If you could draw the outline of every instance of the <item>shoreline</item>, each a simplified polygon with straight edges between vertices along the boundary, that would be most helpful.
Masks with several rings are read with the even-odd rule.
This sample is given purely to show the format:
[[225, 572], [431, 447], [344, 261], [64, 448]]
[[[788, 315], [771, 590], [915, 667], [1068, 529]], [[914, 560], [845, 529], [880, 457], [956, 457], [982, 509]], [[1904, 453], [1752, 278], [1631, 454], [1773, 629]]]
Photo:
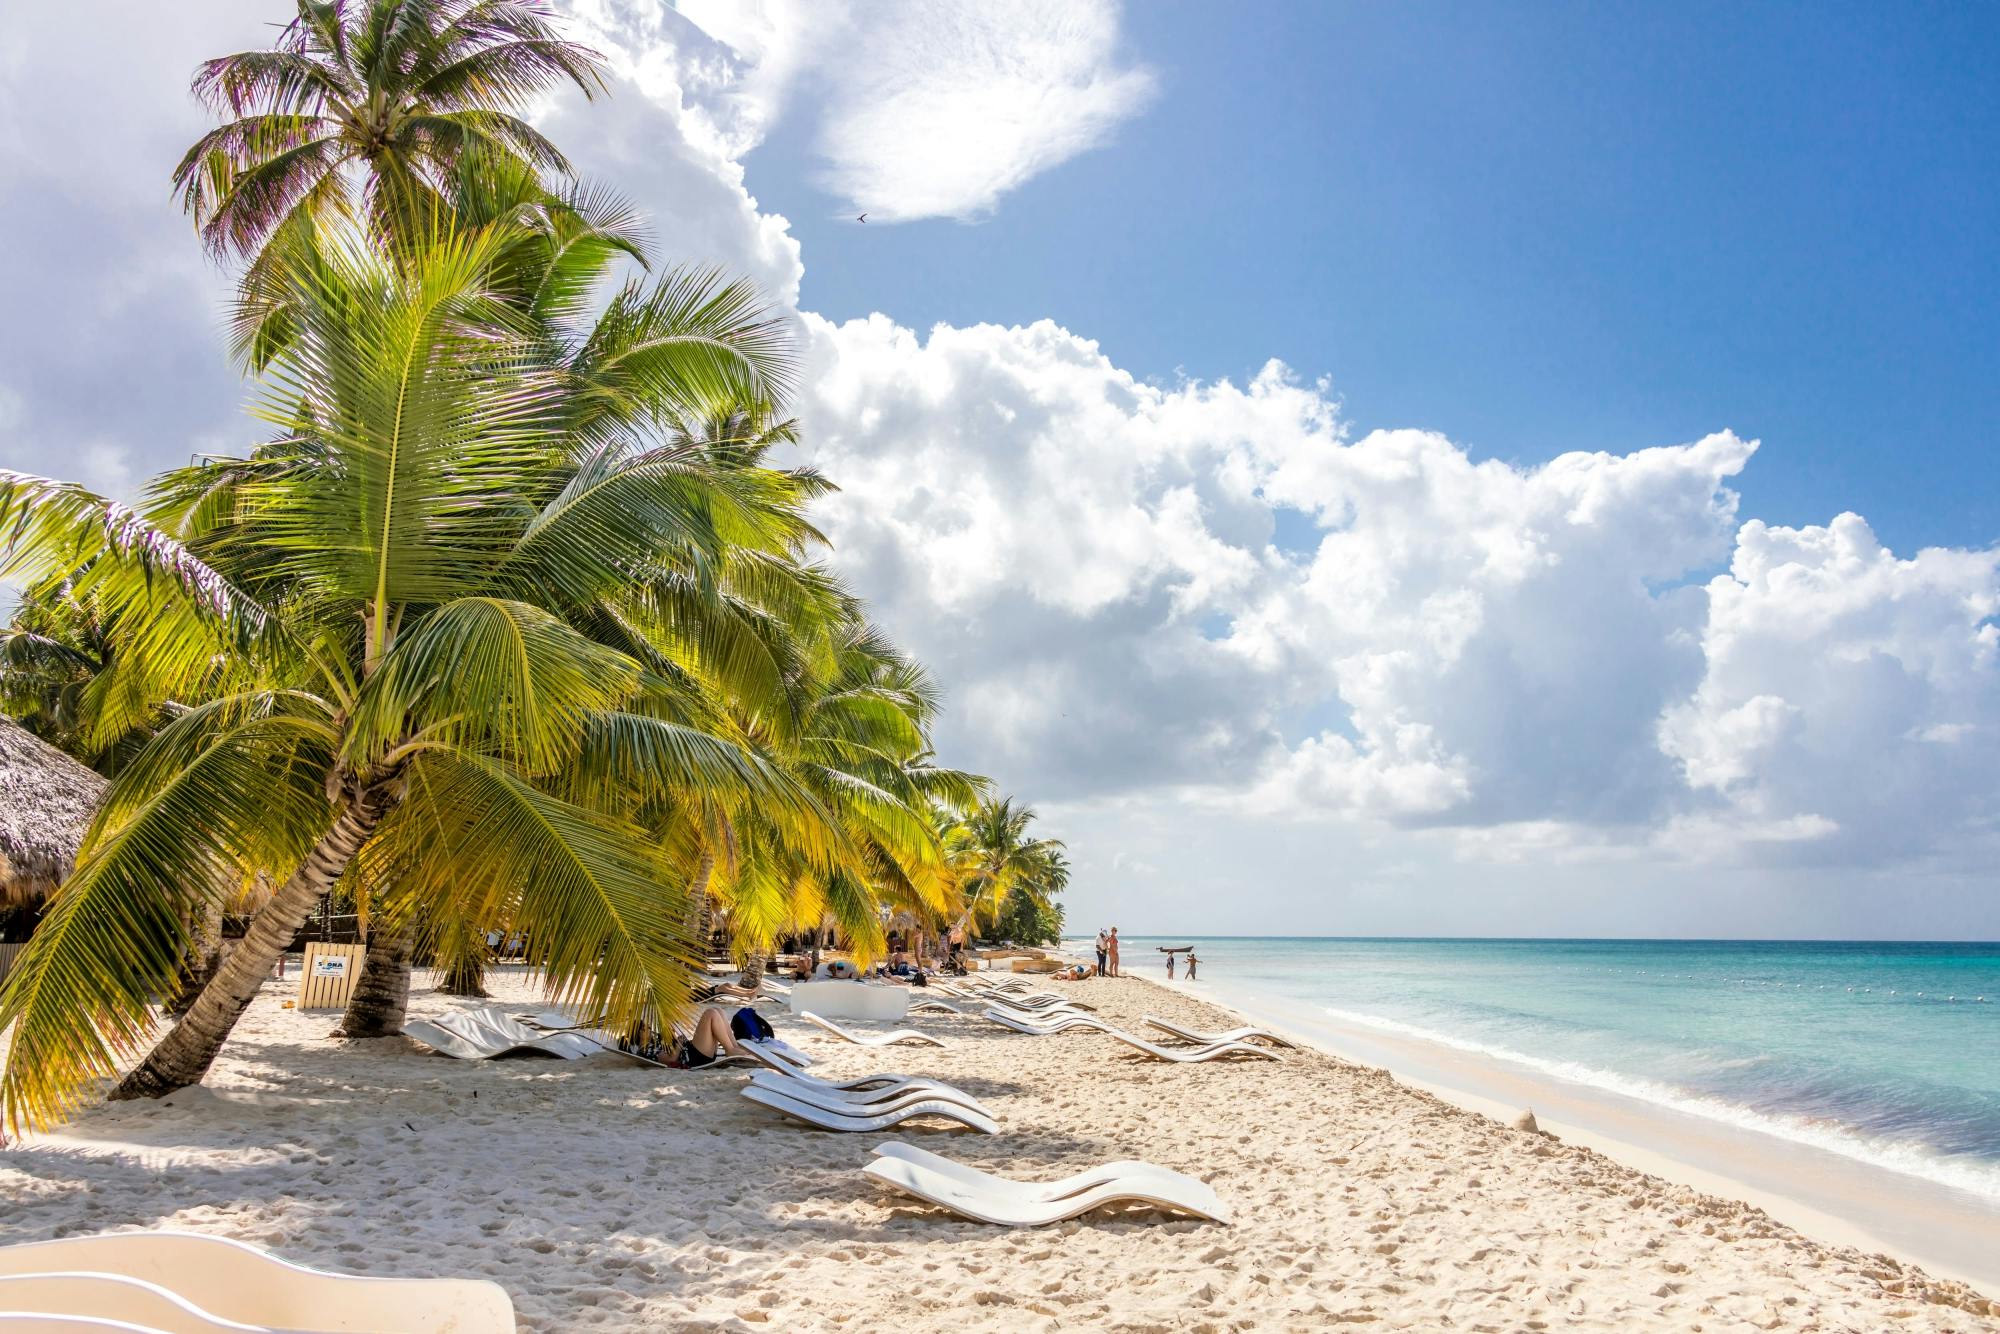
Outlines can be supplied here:
[[[1126, 970], [1120, 978], [1145, 983], [1167, 994], [1197, 999], [1345, 1062], [1384, 1070], [1398, 1081], [1504, 1125], [1530, 1107], [1542, 1128], [1651, 1176], [1751, 1205], [1821, 1241], [1880, 1253], [1990, 1294], [2000, 1293], [2000, 1208], [1956, 1199], [1962, 1193], [1758, 1131], [1706, 1120], [1617, 1092], [1575, 1084], [1504, 1061], [1411, 1036], [1341, 1024], [1330, 1018], [1302, 1025], [1279, 1005], [1235, 992], [1206, 978], [1194, 984]], [[1866, 1223], [1815, 1198], [1832, 1195], [1870, 1217]], [[1088, 957], [1066, 950], [1065, 957], [1092, 962]], [[1946, 1240], [1955, 1233], [1966, 1238], [1954, 1246]]]
[[[905, 1020], [947, 1046], [850, 1046], [780, 1013], [772, 1021], [832, 1079], [889, 1071], [944, 1079], [990, 1106], [1002, 1130], [990, 1137], [914, 1122], [872, 1135], [808, 1130], [742, 1098], [739, 1071], [648, 1069], [607, 1052], [580, 1060], [452, 1061], [402, 1038], [333, 1041], [334, 1012], [286, 1010], [297, 980], [265, 984], [204, 1085], [153, 1103], [95, 1105], [66, 1127], [0, 1152], [0, 1244], [131, 1228], [182, 1228], [234, 1237], [298, 1262], [345, 1273], [492, 1278], [507, 1289], [525, 1330], [870, 1330], [886, 1325], [985, 1331], [1323, 1329], [1347, 1322], [1413, 1329], [1546, 1328], [1675, 1334], [1688, 1329], [2000, 1331], [2000, 1308], [1981, 1292], [1855, 1247], [1829, 1244], [1747, 1204], [1647, 1175], [1583, 1144], [1526, 1133], [1310, 1045], [1277, 1061], [1152, 1063], [1099, 1033], [1025, 1037], [963, 1012]], [[880, 1190], [861, 1172], [875, 1145], [897, 1138], [1018, 1180], [1050, 1180], [1109, 1161], [1138, 1158], [1199, 1177], [1222, 1195], [1234, 1218], [1226, 1227], [1139, 1210], [1102, 1212], [1048, 1229], [991, 1228]], [[1228, 1026], [1241, 1007], [1133, 977], [1051, 985], [1098, 1008], [1104, 1021], [1138, 1033], [1148, 1012], [1201, 1031]], [[497, 1005], [518, 1014], [543, 1004], [535, 978], [509, 968], [487, 977]], [[410, 1004], [415, 1019], [475, 1007], [419, 979]]]

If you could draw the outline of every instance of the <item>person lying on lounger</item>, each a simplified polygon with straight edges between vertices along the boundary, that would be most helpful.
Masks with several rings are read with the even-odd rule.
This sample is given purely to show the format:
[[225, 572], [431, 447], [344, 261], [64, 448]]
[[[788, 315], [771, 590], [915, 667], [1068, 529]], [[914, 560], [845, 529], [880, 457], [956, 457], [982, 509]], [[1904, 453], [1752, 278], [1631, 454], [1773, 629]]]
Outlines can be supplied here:
[[1050, 975], [1053, 979], [1062, 980], [1082, 980], [1096, 975], [1096, 968], [1092, 965], [1079, 963], [1056, 971]]

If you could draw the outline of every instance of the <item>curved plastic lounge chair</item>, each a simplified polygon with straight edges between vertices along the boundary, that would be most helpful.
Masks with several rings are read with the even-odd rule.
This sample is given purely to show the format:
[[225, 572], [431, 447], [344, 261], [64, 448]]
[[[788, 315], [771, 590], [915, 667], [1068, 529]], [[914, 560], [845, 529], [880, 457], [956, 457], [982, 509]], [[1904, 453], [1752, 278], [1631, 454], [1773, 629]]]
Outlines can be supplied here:
[[919, 1000], [912, 1000], [907, 1007], [910, 1012], [928, 1011], [949, 1013], [961, 1017], [966, 1013], [947, 1001], [934, 997], [929, 997]]
[[1142, 1017], [1145, 1023], [1152, 1027], [1199, 1045], [1212, 1045], [1221, 1043], [1260, 1040], [1288, 1049], [1297, 1049], [1296, 1043], [1264, 1028], [1246, 1025], [1218, 1033], [1209, 1034], [1189, 1029], [1149, 1014]]
[[814, 1025], [848, 1042], [869, 1047], [882, 1047], [901, 1042], [912, 1042], [942, 1047], [949, 1045], [945, 1040], [913, 1029], [898, 1029], [882, 1034], [857, 1034], [810, 1011], [800, 1011], [796, 1017]]
[[1161, 1047], [1133, 1034], [1101, 1021], [1081, 1016], [1066, 1016], [1049, 1026], [1027, 1023], [989, 1009], [983, 1015], [990, 1020], [1019, 1032], [1040, 1036], [1047, 1036], [1078, 1029], [1103, 1033], [1155, 1059], [1177, 1063], [1200, 1062], [1231, 1056], [1249, 1056], [1276, 1061], [1282, 1060], [1276, 1052], [1244, 1042], [1227, 1042], [1198, 1047], [1178, 1048]]
[[499, 1285], [484, 1280], [375, 1278], [333, 1274], [288, 1262], [253, 1246], [227, 1238], [177, 1231], [150, 1231], [78, 1237], [0, 1248], [0, 1275], [82, 1272], [121, 1275], [163, 1288], [214, 1319], [277, 1329], [366, 1334], [509, 1334], [516, 1328], [511, 1300]]
[[0, 1276], [0, 1312], [122, 1322], [124, 1327], [161, 1331], [165, 1334], [226, 1334], [237, 1331], [264, 1331], [268, 1327], [226, 1320], [211, 1315], [162, 1286], [121, 1275], [91, 1272], [63, 1272]]
[[985, 998], [984, 1004], [990, 1008], [1014, 1015], [1032, 1021], [1051, 1016], [1070, 1014], [1075, 1015], [1095, 1012], [1093, 1007], [1083, 1006], [1064, 1001], [1041, 1006], [1027, 1007], [1009, 1004], [997, 997]]
[[105, 1318], [37, 1313], [0, 1311], [0, 1334], [171, 1334], [171, 1331]]
[[1141, 1179], [1157, 1179], [1171, 1182], [1194, 1198], [1208, 1197], [1221, 1206], [1212, 1189], [1198, 1178], [1138, 1160], [1122, 1160], [1105, 1163], [1052, 1182], [1023, 1182], [992, 1174], [901, 1141], [890, 1140], [876, 1145], [872, 1151], [876, 1156], [904, 1160], [971, 1187], [986, 1189], [1024, 1200], [1041, 1201], [1061, 1199], [1114, 1182]]
[[1051, 1225], [1113, 1204], [1142, 1203], [1227, 1224], [1227, 1209], [1204, 1184], [1199, 1192], [1187, 1190], [1172, 1180], [1146, 1176], [1123, 1178], [1052, 1200], [1028, 1200], [989, 1186], [970, 1183], [897, 1157], [878, 1157], [862, 1170], [878, 1182], [971, 1219], [1000, 1226], [1031, 1227]]
[[939, 1117], [984, 1134], [998, 1134], [999, 1126], [992, 1118], [957, 1104], [938, 1100], [926, 1100], [903, 1105], [893, 1112], [877, 1114], [849, 1113], [826, 1109], [766, 1088], [746, 1084], [740, 1096], [819, 1128], [847, 1133], [872, 1133], [884, 1130], [916, 1117]]
[[934, 1084], [888, 1089], [849, 1091], [823, 1088], [769, 1071], [759, 1071], [750, 1075], [750, 1086], [762, 1088], [827, 1110], [856, 1115], [877, 1115], [899, 1110], [902, 1106], [927, 1100], [951, 1103], [990, 1118], [993, 1112], [971, 1095], [948, 1085]]

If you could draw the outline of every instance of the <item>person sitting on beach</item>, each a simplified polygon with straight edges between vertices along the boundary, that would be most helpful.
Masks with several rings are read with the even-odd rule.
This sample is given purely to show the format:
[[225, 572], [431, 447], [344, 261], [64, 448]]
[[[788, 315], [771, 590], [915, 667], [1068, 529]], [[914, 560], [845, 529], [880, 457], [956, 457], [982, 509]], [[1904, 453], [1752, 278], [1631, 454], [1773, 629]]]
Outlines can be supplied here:
[[851, 960], [835, 959], [822, 962], [812, 975], [815, 980], [859, 980], [859, 971]]
[[695, 1069], [706, 1067], [727, 1056], [742, 1057], [746, 1054], [734, 1036], [729, 1018], [718, 1008], [704, 1009], [694, 1025], [691, 1036], [678, 1043], [679, 1064], [682, 1068]]
[[1096, 970], [1092, 964], [1077, 963], [1056, 971], [1050, 975], [1053, 979], [1069, 981], [1086, 979], [1096, 975]]

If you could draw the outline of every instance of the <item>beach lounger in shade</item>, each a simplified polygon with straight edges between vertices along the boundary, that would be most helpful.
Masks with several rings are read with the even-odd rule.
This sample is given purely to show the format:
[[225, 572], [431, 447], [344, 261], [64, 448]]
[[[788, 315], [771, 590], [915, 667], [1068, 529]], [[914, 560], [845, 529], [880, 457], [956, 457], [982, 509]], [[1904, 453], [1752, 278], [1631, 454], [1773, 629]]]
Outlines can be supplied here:
[[810, 1011], [804, 1011], [795, 1016], [848, 1042], [871, 1047], [882, 1047], [901, 1042], [911, 1042], [944, 1047], [950, 1045], [941, 1038], [912, 1029], [898, 1029], [882, 1034], [857, 1034]]
[[[338, 1275], [291, 1263], [248, 1244], [221, 1237], [177, 1231], [150, 1231], [67, 1238], [0, 1248], [0, 1275], [79, 1273], [118, 1275], [163, 1289], [212, 1319], [258, 1328], [380, 1334], [509, 1334], [516, 1328], [511, 1300], [500, 1286], [483, 1280], [378, 1278]], [[139, 1328], [173, 1328], [133, 1322]]]
[[876, 1133], [918, 1117], [937, 1117], [985, 1134], [998, 1134], [999, 1126], [992, 1118], [958, 1104], [934, 1099], [928, 1099], [902, 1105], [892, 1112], [877, 1114], [835, 1111], [753, 1084], [741, 1089], [742, 1097], [819, 1128], [846, 1133]]
[[1275, 1061], [1282, 1060], [1274, 1051], [1244, 1042], [1222, 1042], [1199, 1047], [1169, 1048], [1159, 1046], [1119, 1028], [1095, 1019], [1081, 1016], [1066, 1016], [1048, 1025], [1033, 1024], [989, 1009], [983, 1015], [988, 1019], [1018, 1032], [1040, 1036], [1048, 1036], [1071, 1031], [1090, 1031], [1105, 1034], [1154, 1059], [1176, 1063], [1204, 1062], [1220, 1058], [1245, 1056]]
[[1223, 1043], [1262, 1040], [1287, 1049], [1297, 1049], [1297, 1044], [1264, 1028], [1246, 1025], [1218, 1033], [1208, 1034], [1184, 1027], [1148, 1014], [1142, 1020], [1150, 1026], [1198, 1045], [1211, 1045]]
[[1164, 1180], [1189, 1193], [1190, 1198], [1213, 1197], [1213, 1190], [1196, 1177], [1138, 1160], [1118, 1160], [1102, 1164], [1054, 1181], [1020, 1181], [1002, 1177], [901, 1141], [891, 1140], [876, 1145], [872, 1151], [876, 1156], [902, 1159], [967, 1185], [1033, 1202], [1060, 1199], [1115, 1182], [1141, 1178]]
[[825, 1087], [771, 1071], [758, 1071], [750, 1076], [751, 1085], [830, 1110], [856, 1114], [880, 1114], [896, 1110], [905, 1105], [926, 1100], [949, 1102], [991, 1118], [994, 1112], [971, 1095], [949, 1085], [933, 1081], [866, 1090], [843, 1090]]
[[976, 1221], [1007, 1227], [1047, 1226], [1113, 1205], [1142, 1204], [1163, 1210], [1184, 1213], [1226, 1224], [1229, 1212], [1208, 1186], [1197, 1182], [1193, 1190], [1170, 1178], [1142, 1175], [1123, 1177], [1059, 1198], [1043, 1200], [1024, 1198], [1017, 1191], [1022, 1183], [998, 1179], [979, 1183], [939, 1172], [899, 1157], [877, 1157], [862, 1170], [877, 1182]]

